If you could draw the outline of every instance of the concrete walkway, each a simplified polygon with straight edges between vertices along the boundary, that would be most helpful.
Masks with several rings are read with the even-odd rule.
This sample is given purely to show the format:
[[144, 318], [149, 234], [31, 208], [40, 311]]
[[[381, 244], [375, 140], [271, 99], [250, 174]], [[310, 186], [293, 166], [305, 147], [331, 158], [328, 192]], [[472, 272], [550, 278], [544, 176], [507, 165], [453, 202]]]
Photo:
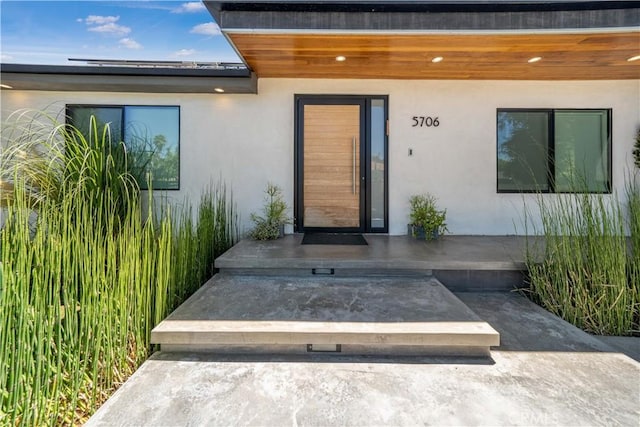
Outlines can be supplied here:
[[[304, 357], [220, 356], [191, 353], [157, 353], [140, 368], [88, 422], [88, 426], [231, 426], [264, 426], [309, 425], [327, 426], [368, 425], [609, 425], [638, 426], [640, 422], [640, 363], [561, 320], [515, 293], [458, 293], [458, 297], [502, 335], [501, 346], [491, 351], [491, 358], [382, 358], [315, 355]], [[633, 349], [640, 338], [625, 339], [625, 347]]]

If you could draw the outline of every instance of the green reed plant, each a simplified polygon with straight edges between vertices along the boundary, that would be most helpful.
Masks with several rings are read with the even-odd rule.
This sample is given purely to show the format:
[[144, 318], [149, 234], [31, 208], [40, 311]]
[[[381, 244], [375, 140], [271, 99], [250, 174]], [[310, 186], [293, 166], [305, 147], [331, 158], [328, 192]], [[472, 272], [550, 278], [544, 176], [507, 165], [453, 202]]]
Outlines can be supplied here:
[[[2, 176], [10, 178], [10, 195], [4, 194], [3, 223], [0, 236], [0, 425], [80, 425], [136, 368], [151, 353], [150, 330], [212, 274], [212, 269], [213, 259], [223, 248], [223, 244], [232, 245], [237, 239], [237, 221], [232, 200], [223, 185], [205, 189], [195, 223], [191, 218], [191, 207], [187, 204], [176, 212], [170, 206], [159, 210], [163, 213], [155, 218], [154, 193], [148, 192], [147, 211], [143, 214], [138, 191], [126, 168], [126, 158], [121, 162], [99, 144], [86, 144], [85, 150], [67, 150], [64, 157], [65, 166], [61, 166], [57, 157], [39, 163], [43, 169], [27, 168], [19, 162], [2, 163]], [[71, 128], [54, 124], [49, 138], [73, 145], [80, 136]], [[25, 137], [5, 141], [10, 152], [17, 152], [16, 145], [33, 143]], [[57, 182], [59, 188], [54, 192], [34, 183], [34, 175], [44, 182]], [[97, 140], [108, 144], [108, 131], [96, 128]]]
[[196, 232], [199, 244], [198, 253], [202, 262], [198, 262], [198, 273], [200, 277], [211, 277], [214, 273], [214, 264], [209, 260], [213, 260], [223, 253], [238, 240], [239, 232], [239, 219], [238, 214], [235, 210], [232, 194], [227, 189], [224, 183], [215, 184], [211, 183], [202, 194], [200, 199]]
[[635, 141], [633, 151], [632, 149], [632, 153], [634, 160], [634, 164], [637, 169], [640, 169], [640, 128], [636, 133]]
[[567, 194], [549, 195], [538, 195], [537, 206], [541, 221], [540, 227], [534, 227], [533, 234], [544, 235], [544, 249], [530, 246], [527, 253], [531, 297], [550, 311], [579, 327], [594, 334], [626, 335], [638, 332], [638, 312], [640, 301], [638, 297], [638, 283], [633, 272], [634, 264], [625, 234], [624, 208], [615, 195], [589, 194], [585, 191], [576, 191]]
[[11, 115], [3, 128], [3, 141], [4, 149], [0, 158], [0, 178], [2, 193], [0, 200], [4, 204], [10, 201], [15, 180], [19, 180], [28, 197], [29, 207], [37, 209], [39, 204], [45, 200], [59, 200], [65, 192], [77, 192], [77, 197], [84, 198], [102, 197], [104, 191], [109, 190], [117, 215], [121, 218], [127, 209], [126, 204], [131, 200], [139, 196], [139, 188], [132, 175], [124, 142], [112, 138], [110, 126], [99, 127], [94, 116], [89, 117], [88, 132], [81, 132], [78, 128], [59, 122], [56, 117], [44, 112], [29, 110], [19, 110]]
[[628, 265], [628, 269], [630, 278], [629, 281], [632, 287], [631, 291], [635, 298], [636, 303], [635, 316], [636, 316], [635, 323], [636, 329], [640, 331], [640, 173], [636, 171], [636, 174], [628, 179], [625, 189], [628, 206], [628, 225], [630, 237], [630, 253]]
[[14, 183], [15, 175], [21, 176], [23, 188], [19, 191], [24, 192], [29, 207], [35, 207], [42, 199], [58, 199], [64, 179], [65, 158], [64, 139], [62, 135], [64, 125], [60, 124], [55, 117], [43, 112], [37, 112], [25, 109], [14, 112], [2, 126], [2, 150], [0, 154], [0, 208], [10, 202], [14, 194]]

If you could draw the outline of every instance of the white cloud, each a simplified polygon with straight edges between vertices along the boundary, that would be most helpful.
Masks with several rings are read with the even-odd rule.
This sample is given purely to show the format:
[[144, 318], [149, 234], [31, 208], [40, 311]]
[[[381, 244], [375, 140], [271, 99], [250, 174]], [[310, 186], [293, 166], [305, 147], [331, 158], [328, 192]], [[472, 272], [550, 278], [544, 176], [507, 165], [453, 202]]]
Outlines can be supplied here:
[[213, 22], [208, 23], [200, 24], [193, 27], [190, 31], [190, 33], [206, 35], [213, 36], [221, 34], [220, 28], [217, 24]]
[[122, 37], [130, 33], [132, 28], [117, 24], [121, 16], [112, 16], [88, 15], [84, 20], [80, 19], [77, 21], [84, 21], [88, 27], [88, 31], [114, 35]]
[[196, 53], [196, 50], [194, 49], [181, 49], [181, 50], [174, 52], [174, 54], [172, 55], [180, 57], [190, 56]]
[[0, 54], [0, 60], [3, 61], [10, 60], [14, 58], [10, 55], [6, 54]]
[[119, 25], [112, 22], [101, 25], [88, 28], [88, 31], [111, 34], [119, 36], [123, 36], [131, 32], [131, 28], [124, 26]]
[[104, 16], [94, 15], [90, 15], [85, 19], [85, 23], [88, 25], [101, 25], [113, 23], [117, 22], [120, 18], [120, 16]]
[[187, 2], [172, 10], [173, 13], [195, 13], [203, 11], [207, 10], [206, 9], [205, 5], [201, 2]]
[[130, 38], [121, 38], [123, 39], [119, 40], [119, 44], [123, 47], [130, 49], [141, 49], [142, 45], [134, 40]]
[[76, 21], [77, 22], [81, 23], [85, 21], [84, 20], [83, 18], [77, 18]]

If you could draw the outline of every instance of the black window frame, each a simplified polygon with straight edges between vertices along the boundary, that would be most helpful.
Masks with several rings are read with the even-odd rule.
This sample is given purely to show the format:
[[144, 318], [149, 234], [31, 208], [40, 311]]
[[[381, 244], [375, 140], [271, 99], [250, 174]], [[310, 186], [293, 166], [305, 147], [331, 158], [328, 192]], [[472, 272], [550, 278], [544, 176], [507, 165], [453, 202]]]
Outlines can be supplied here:
[[555, 180], [556, 175], [555, 154], [555, 112], [578, 111], [605, 111], [607, 114], [607, 180], [604, 191], [588, 191], [587, 194], [612, 194], [613, 184], [612, 173], [612, 108], [496, 108], [496, 161], [498, 159], [499, 144], [498, 125], [499, 113], [537, 113], [542, 112], [547, 113], [548, 137], [547, 185], [548, 189], [542, 190], [543, 189], [524, 190], [500, 189], [499, 184], [499, 161], [496, 162], [496, 190], [498, 194], [530, 194], [534, 193], [553, 194], [569, 194], [575, 192], [569, 191], [557, 191]]
[[[181, 105], [147, 104], [65, 104], [65, 118], [67, 124], [73, 124], [71, 119], [73, 108], [86, 108], [88, 109], [105, 108], [121, 109], [122, 122], [120, 124], [120, 141], [124, 141], [126, 117], [126, 109], [129, 108], [177, 108], [178, 119], [177, 128], [178, 138], [177, 179], [178, 177], [177, 187], [173, 188], [152, 188], [153, 191], [180, 191], [181, 185], [181, 159], [182, 155], [181, 140]], [[146, 183], [137, 182], [141, 190], [148, 191]]]

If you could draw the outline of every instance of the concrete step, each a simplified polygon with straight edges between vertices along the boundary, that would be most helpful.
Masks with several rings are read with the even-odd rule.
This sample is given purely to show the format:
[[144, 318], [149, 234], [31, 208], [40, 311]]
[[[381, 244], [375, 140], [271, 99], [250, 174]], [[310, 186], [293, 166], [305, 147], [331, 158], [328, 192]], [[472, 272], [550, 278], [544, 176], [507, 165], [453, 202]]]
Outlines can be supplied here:
[[242, 276], [218, 274], [151, 332], [151, 342], [160, 345], [162, 351], [199, 351], [221, 353], [310, 354], [320, 352], [342, 354], [488, 356], [490, 347], [499, 345], [499, 334], [435, 279], [430, 277], [347, 278], [323, 277], [304, 278], [296, 276]]
[[368, 245], [364, 246], [317, 245], [301, 245], [303, 234], [295, 234], [273, 241], [264, 241], [243, 240], [217, 259], [214, 265], [223, 273], [241, 275], [295, 275], [299, 276], [326, 275], [341, 277], [417, 276], [434, 275], [452, 291], [480, 290], [485, 291], [511, 290], [523, 286], [524, 256], [525, 238], [513, 236], [445, 236], [437, 241], [425, 242], [407, 236], [365, 235]]
[[489, 347], [499, 345], [499, 334], [485, 322], [431, 322], [379, 323], [368, 322], [360, 323], [346, 322], [258, 321], [168, 321], [158, 326], [153, 332], [154, 342], [161, 343], [162, 351], [205, 351], [225, 353], [278, 353], [297, 354], [319, 352], [328, 353], [361, 354], [487, 356]]

